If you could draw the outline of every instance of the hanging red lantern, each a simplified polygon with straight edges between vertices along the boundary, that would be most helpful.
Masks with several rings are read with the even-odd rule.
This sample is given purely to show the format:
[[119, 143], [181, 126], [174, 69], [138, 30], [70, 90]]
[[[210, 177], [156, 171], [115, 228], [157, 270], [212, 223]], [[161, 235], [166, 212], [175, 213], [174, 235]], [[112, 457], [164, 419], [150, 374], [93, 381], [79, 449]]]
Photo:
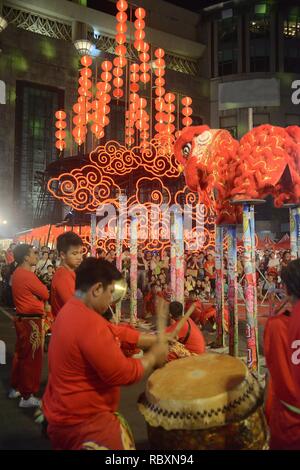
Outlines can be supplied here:
[[65, 120], [66, 118], [66, 113], [64, 111], [60, 110], [56, 112], [55, 115], [56, 119], [59, 120]]
[[122, 56], [117, 56], [119, 57], [114, 58], [113, 63], [115, 67], [119, 67], [124, 68], [127, 64], [127, 60], [126, 58]]
[[55, 137], [59, 140], [64, 140], [66, 137], [66, 131], [62, 130], [59, 130], [55, 132]]
[[151, 78], [149, 73], [142, 73], [140, 76], [140, 81], [145, 84], [149, 82], [151, 79]]
[[61, 151], [63, 151], [66, 147], [66, 142], [62, 140], [57, 140], [55, 146], [56, 144], [56, 148]]
[[191, 107], [186, 107], [182, 109], [182, 114], [187, 117], [191, 116], [193, 111]]
[[181, 102], [183, 106], [182, 111], [182, 113], [184, 117], [182, 120], [182, 123], [184, 127], [188, 127], [191, 126], [193, 121], [192, 120], [190, 116], [192, 115], [192, 108], [189, 106], [192, 104], [192, 100], [191, 97], [185, 96], [187, 97], [182, 98]]
[[167, 93], [165, 96], [165, 101], [168, 103], [172, 103], [174, 102], [176, 97], [175, 96], [173, 93]]
[[140, 41], [144, 40], [146, 34], [144, 30], [136, 30], [134, 34], [135, 38], [135, 40]]
[[165, 51], [161, 48], [159, 48], [155, 50], [155, 54], [154, 52], [156, 58], [160, 58], [164, 57], [165, 53]]
[[146, 13], [145, 9], [141, 8], [138, 8], [135, 10], [135, 14], [136, 18], [141, 19], [145, 18], [146, 17]]
[[186, 107], [190, 106], [192, 103], [192, 98], [190, 97], [183, 97], [181, 101], [183, 106]]
[[187, 127], [191, 126], [193, 121], [192, 120], [190, 117], [184, 117], [182, 121], [183, 125], [186, 127]]
[[80, 60], [81, 64], [85, 67], [90, 67], [88, 66], [92, 65], [92, 58], [90, 56], [86, 55], [80, 58], [82, 59]]
[[139, 85], [136, 83], [131, 83], [130, 86], [130, 91], [133, 92], [138, 92], [139, 90]]
[[126, 0], [118, 0], [116, 4], [117, 9], [121, 12], [122, 12], [126, 11], [128, 7], [128, 2], [127, 4]]
[[121, 11], [117, 13], [116, 18], [119, 23], [124, 23], [126, 22], [128, 17], [126, 13]]

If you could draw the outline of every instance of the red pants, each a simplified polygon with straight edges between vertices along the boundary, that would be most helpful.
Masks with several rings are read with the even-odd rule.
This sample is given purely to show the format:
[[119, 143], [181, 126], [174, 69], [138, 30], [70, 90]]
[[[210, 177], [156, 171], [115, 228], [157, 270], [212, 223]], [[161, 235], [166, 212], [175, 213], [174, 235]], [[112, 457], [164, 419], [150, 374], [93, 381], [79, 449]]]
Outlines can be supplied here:
[[300, 415], [290, 411], [273, 395], [272, 405], [269, 422], [270, 432], [271, 437], [270, 440], [270, 450], [300, 450]]
[[20, 392], [22, 397], [26, 399], [32, 394], [37, 393], [39, 389], [42, 370], [43, 350], [43, 332], [42, 328], [43, 324], [43, 319], [29, 318], [15, 318], [16, 337], [17, 335], [16, 342], [15, 352], [13, 360], [11, 380], [11, 386]]
[[106, 413], [100, 413], [88, 419], [84, 422], [76, 425], [63, 425], [61, 426], [48, 424], [47, 433], [51, 441], [52, 446], [54, 450], [135, 450], [135, 445], [131, 431], [127, 423], [123, 417], [117, 413], [104, 412]]

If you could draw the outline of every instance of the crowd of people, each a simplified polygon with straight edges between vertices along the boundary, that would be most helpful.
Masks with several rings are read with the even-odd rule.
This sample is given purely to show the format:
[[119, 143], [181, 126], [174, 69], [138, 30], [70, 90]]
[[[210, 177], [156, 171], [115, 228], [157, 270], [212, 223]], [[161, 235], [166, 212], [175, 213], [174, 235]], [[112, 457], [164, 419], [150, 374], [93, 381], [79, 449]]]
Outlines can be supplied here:
[[[195, 313], [198, 301], [197, 286], [200, 298], [205, 290], [202, 284], [208, 278], [211, 297], [215, 288], [215, 270], [213, 253], [194, 253], [186, 257], [185, 276], [186, 290], [189, 296], [185, 306], [178, 302], [167, 302], [162, 294], [162, 288], [167, 288], [170, 259], [166, 252], [162, 257], [157, 253], [138, 253], [139, 285], [143, 295], [150, 287], [162, 301], [161, 308], [168, 308], [169, 323], [160, 334], [142, 333], [131, 325], [113, 323], [106, 318], [106, 314], [113, 302], [114, 284], [122, 278], [122, 273], [115, 267], [115, 252], [98, 253], [98, 257], [83, 257], [83, 244], [81, 238], [71, 231], [58, 237], [56, 251], [52, 252], [46, 247], [42, 247], [41, 253], [32, 246], [26, 244], [12, 245], [6, 253], [2, 253], [2, 282], [8, 283], [1, 288], [9, 290], [15, 310], [16, 347], [12, 366], [10, 399], [20, 398], [19, 407], [41, 407], [47, 427], [47, 433], [54, 449], [134, 449], [134, 441], [128, 425], [118, 412], [120, 386], [134, 383], [167, 361], [205, 352], [206, 346], [204, 336], [192, 316], [181, 325], [182, 314], [192, 303]], [[300, 449], [300, 443], [300, 260], [289, 262], [289, 252], [278, 254], [266, 252], [257, 256], [257, 270], [265, 277], [276, 271], [276, 282], [282, 283], [290, 302], [290, 307], [268, 321], [265, 330], [265, 355], [270, 375], [266, 413], [271, 433], [271, 449]], [[42, 403], [36, 396], [39, 392], [44, 349], [45, 319], [51, 332], [51, 337], [48, 354], [49, 370], [48, 382]], [[130, 265], [129, 252], [124, 252], [122, 265], [123, 275], [128, 276]], [[239, 282], [243, 279], [242, 261], [239, 255]], [[145, 351], [142, 357], [135, 357], [133, 353], [138, 348]], [[214, 319], [214, 314], [205, 310], [205, 320]], [[195, 320], [204, 315], [200, 305]]]
[[[185, 253], [184, 262], [184, 268], [185, 278], [184, 283], [186, 300], [193, 296], [202, 301], [207, 302], [214, 300], [215, 295], [215, 260], [213, 251], [200, 251], [191, 253]], [[151, 292], [155, 294], [169, 292], [171, 288], [170, 269], [170, 253], [167, 249], [161, 253], [157, 251], [143, 251], [141, 248], [138, 252], [138, 299], [142, 301]], [[271, 249], [258, 250], [256, 256], [257, 277], [258, 299], [265, 299], [267, 293], [275, 291], [279, 292], [282, 288], [281, 271], [291, 260], [290, 250], [275, 251]], [[53, 276], [61, 262], [57, 249], [54, 250], [45, 245], [36, 250], [38, 258], [37, 263], [32, 269], [41, 281], [50, 290]], [[12, 243], [7, 251], [3, 250], [0, 254], [0, 298], [3, 305], [12, 306], [11, 288], [10, 287], [12, 274], [16, 266], [13, 256], [13, 250], [17, 244]], [[122, 254], [122, 274], [126, 279], [130, 290], [130, 250], [124, 250]], [[245, 281], [243, 259], [243, 253], [238, 251], [237, 262], [237, 276], [239, 284], [243, 286]], [[116, 264], [116, 253], [113, 249], [107, 252], [98, 249], [97, 257]], [[225, 252], [224, 263], [225, 298], [228, 292], [227, 275], [228, 258]]]

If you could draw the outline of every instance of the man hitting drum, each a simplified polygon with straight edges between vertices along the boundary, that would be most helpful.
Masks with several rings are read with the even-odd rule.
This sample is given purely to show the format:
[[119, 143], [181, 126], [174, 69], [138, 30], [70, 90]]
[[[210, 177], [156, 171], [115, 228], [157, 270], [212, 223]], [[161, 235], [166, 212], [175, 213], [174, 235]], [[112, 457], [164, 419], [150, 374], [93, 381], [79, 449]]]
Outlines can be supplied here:
[[49, 380], [43, 400], [43, 410], [48, 423], [47, 431], [54, 449], [68, 450], [87, 449], [134, 449], [134, 442], [129, 428], [125, 420], [117, 413], [120, 397], [120, 386], [137, 382], [154, 367], [164, 364], [168, 350], [167, 344], [155, 343], [141, 359], [128, 358], [122, 353], [112, 325], [101, 316], [110, 306], [114, 289], [114, 282], [121, 278], [121, 273], [110, 263], [104, 259], [88, 258], [79, 267], [76, 274], [76, 294], [63, 307], [55, 322], [49, 349]]

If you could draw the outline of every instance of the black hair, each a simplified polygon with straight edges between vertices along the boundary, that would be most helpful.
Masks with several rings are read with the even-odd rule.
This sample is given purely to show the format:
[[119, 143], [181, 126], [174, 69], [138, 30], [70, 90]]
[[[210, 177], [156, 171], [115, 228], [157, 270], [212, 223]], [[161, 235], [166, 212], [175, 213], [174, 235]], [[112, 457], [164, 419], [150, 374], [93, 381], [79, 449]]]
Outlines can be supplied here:
[[286, 285], [287, 289], [289, 295], [292, 295], [296, 297], [296, 298], [300, 298], [300, 259], [296, 259], [296, 260], [291, 261], [287, 266], [283, 268], [281, 274], [281, 278], [284, 284]]
[[19, 265], [23, 263], [25, 259], [25, 257], [29, 255], [30, 249], [34, 247], [33, 246], [28, 244], [20, 244], [15, 247], [13, 251], [14, 258], [17, 264]]
[[106, 260], [102, 259], [98, 259], [93, 257], [90, 257], [85, 259], [77, 269], [76, 272], [76, 290], [80, 290], [83, 292], [87, 292], [90, 288], [90, 287], [99, 282], [103, 285], [104, 289], [115, 281], [122, 279], [122, 275], [120, 272], [113, 264]]
[[59, 254], [59, 256], [61, 252], [65, 253], [73, 246], [82, 246], [83, 242], [80, 236], [73, 232], [70, 231], [65, 233], [58, 236], [57, 241], [57, 250]]
[[182, 316], [183, 311], [183, 307], [182, 303], [181, 303], [177, 301], [172, 301], [171, 303], [170, 301], [169, 309], [170, 315], [174, 318], [178, 318]]

